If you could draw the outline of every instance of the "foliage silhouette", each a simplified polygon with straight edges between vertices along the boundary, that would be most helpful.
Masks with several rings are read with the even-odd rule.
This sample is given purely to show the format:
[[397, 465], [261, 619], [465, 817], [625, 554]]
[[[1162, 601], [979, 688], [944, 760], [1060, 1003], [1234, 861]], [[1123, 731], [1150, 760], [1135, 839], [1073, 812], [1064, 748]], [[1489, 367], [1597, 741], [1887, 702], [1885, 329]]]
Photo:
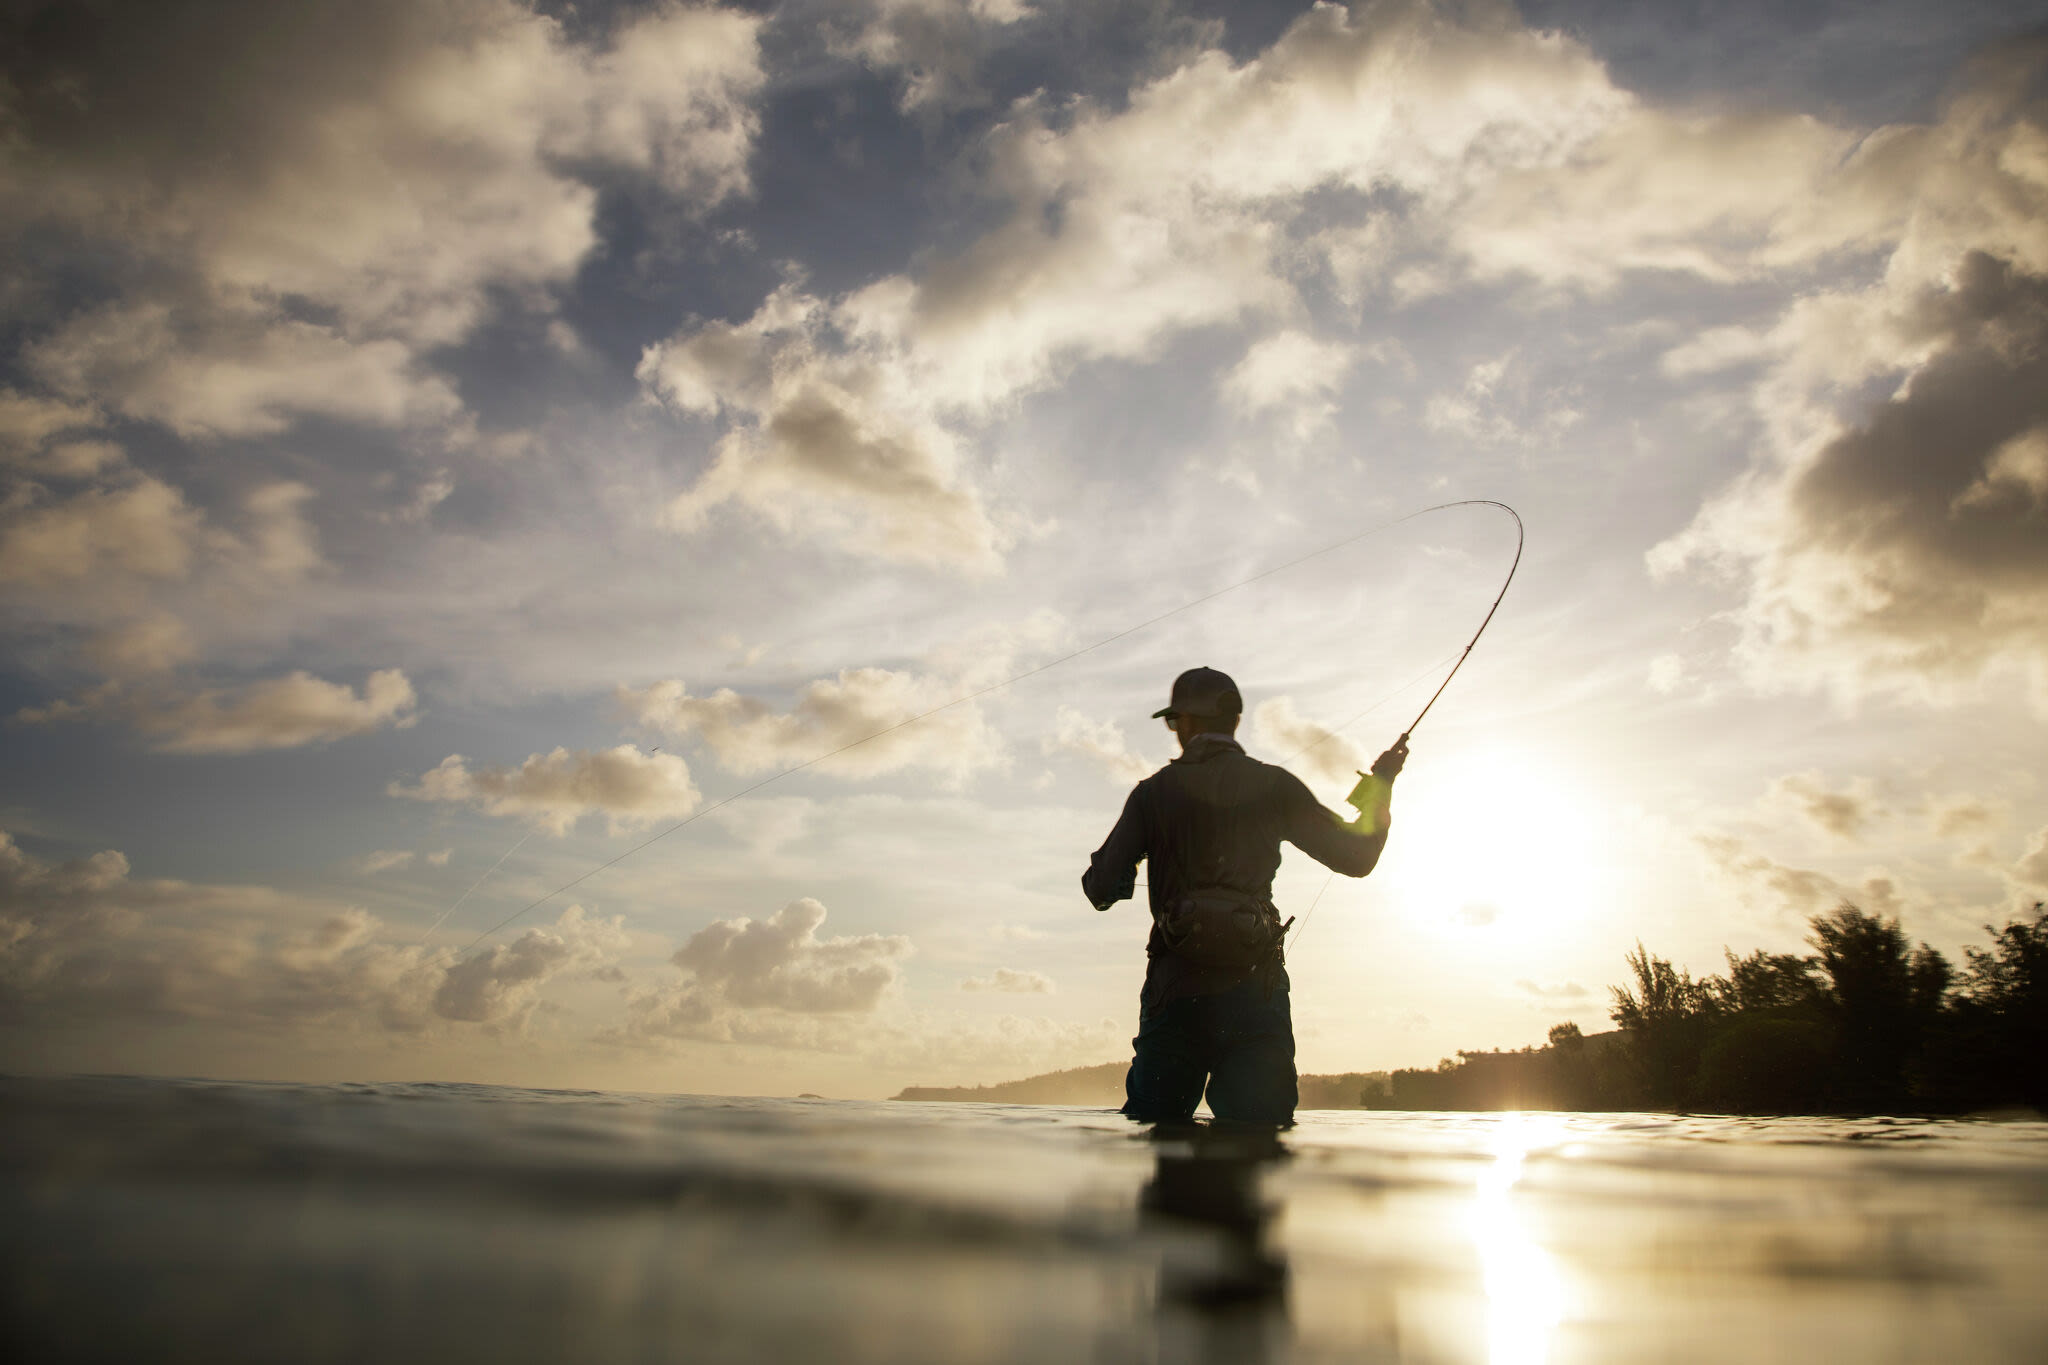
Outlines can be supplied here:
[[1698, 979], [1639, 944], [1626, 956], [1631, 982], [1612, 989], [1615, 1033], [1587, 1036], [1573, 1023], [1554, 1027], [1544, 1048], [1459, 1054], [1434, 1068], [1396, 1071], [1366, 1097], [1369, 1107], [1396, 1109], [1668, 1109], [1753, 1114], [1830, 1113], [1961, 1113], [2016, 1106], [2048, 1109], [2048, 906], [2040, 904], [1998, 929], [1986, 926], [1990, 947], [1965, 949], [1962, 973], [1929, 944], [1913, 944], [1896, 919], [1875, 916], [1847, 903], [1809, 920], [1810, 955], [1754, 951], [1742, 958], [1726, 952], [1727, 972]]

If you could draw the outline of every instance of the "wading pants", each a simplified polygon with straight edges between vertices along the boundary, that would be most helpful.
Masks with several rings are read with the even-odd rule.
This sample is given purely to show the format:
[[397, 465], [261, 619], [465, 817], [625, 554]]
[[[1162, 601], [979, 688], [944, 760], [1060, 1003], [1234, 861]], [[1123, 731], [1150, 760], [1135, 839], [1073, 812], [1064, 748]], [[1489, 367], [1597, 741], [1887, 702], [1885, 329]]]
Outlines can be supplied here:
[[1143, 1003], [1122, 1113], [1142, 1123], [1190, 1119], [1205, 1090], [1212, 1113], [1220, 1120], [1289, 1124], [1298, 1098], [1288, 985], [1284, 971], [1275, 972], [1270, 991], [1261, 975], [1223, 992]]

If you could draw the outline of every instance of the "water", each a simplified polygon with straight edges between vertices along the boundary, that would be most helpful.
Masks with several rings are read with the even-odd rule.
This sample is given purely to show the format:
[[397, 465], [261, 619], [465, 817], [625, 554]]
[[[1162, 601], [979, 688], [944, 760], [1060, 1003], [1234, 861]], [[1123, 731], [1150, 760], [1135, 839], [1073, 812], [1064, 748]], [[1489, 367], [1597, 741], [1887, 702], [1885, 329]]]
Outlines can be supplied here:
[[2038, 1361], [2048, 1357], [2048, 1123], [1678, 1119], [1670, 1116], [1311, 1113], [1279, 1140], [1208, 1133], [1161, 1139], [1102, 1110], [558, 1093], [459, 1085], [300, 1086], [105, 1078], [0, 1082], [0, 1306], [15, 1359], [108, 1361], [527, 1362], [1413, 1361], [1417, 1362]]

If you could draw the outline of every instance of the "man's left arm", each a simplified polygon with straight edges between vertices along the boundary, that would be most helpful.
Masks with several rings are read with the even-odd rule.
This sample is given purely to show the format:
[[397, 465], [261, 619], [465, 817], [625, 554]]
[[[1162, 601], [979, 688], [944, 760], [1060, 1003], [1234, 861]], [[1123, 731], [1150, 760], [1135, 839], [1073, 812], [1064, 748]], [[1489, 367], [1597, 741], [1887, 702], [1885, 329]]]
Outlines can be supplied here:
[[1116, 825], [1103, 845], [1092, 855], [1090, 865], [1082, 878], [1082, 886], [1091, 904], [1100, 912], [1117, 902], [1130, 897], [1134, 891], [1137, 864], [1147, 853], [1141, 787], [1133, 789]]
[[1405, 738], [1376, 759], [1370, 775], [1364, 775], [1349, 799], [1358, 810], [1357, 818], [1348, 822], [1320, 805], [1299, 779], [1291, 779], [1294, 790], [1288, 839], [1329, 868], [1348, 876], [1365, 877], [1375, 868], [1385, 846], [1391, 825], [1391, 790], [1407, 756]]

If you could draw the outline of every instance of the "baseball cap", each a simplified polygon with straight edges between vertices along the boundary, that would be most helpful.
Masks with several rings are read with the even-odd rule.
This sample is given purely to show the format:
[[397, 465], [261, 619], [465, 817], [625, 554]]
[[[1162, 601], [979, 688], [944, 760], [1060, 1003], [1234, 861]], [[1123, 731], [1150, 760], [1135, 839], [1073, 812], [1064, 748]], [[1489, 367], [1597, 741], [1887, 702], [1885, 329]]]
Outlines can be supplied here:
[[1168, 718], [1180, 713], [1203, 717], [1217, 717], [1241, 714], [1243, 707], [1241, 695], [1234, 681], [1224, 672], [1204, 666], [1188, 670], [1179, 675], [1173, 683], [1169, 706], [1153, 713], [1153, 718]]

